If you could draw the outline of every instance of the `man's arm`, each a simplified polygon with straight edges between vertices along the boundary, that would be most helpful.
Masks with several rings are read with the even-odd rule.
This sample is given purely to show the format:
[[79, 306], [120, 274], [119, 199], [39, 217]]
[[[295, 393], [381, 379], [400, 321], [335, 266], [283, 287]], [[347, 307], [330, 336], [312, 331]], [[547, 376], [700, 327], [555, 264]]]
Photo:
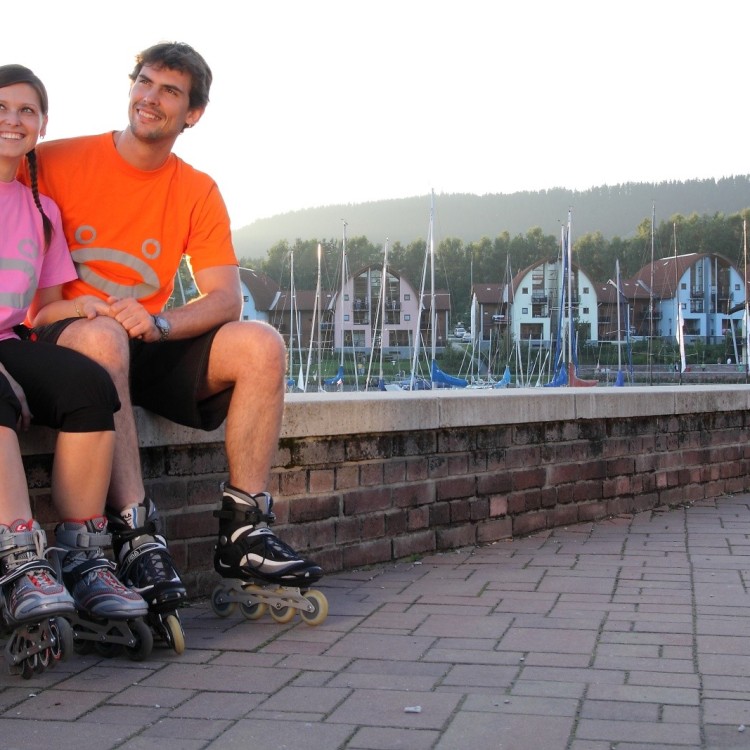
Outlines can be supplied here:
[[[199, 335], [223, 323], [239, 320], [242, 307], [242, 299], [238, 268], [234, 266], [215, 266], [195, 273], [195, 281], [201, 296], [186, 305], [165, 311], [159, 314], [170, 324], [169, 340], [188, 338]], [[134, 298], [109, 299], [114, 318], [123, 325], [131, 338], [140, 338], [148, 342], [160, 341], [161, 334], [148, 311]]]

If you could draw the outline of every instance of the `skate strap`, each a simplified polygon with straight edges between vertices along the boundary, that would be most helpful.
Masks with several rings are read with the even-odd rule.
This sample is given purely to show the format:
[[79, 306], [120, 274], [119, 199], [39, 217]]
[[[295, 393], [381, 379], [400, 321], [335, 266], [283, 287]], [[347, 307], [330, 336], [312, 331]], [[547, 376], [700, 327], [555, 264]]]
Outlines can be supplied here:
[[34, 559], [20, 564], [5, 575], [0, 578], [0, 587], [8, 583], [13, 581], [30, 572], [37, 571], [43, 571], [49, 573], [53, 578], [57, 578], [56, 572], [51, 564], [41, 559]]
[[64, 529], [59, 527], [55, 529], [55, 535], [56, 541], [69, 551], [78, 550], [87, 550], [111, 546], [111, 534], [93, 532], [83, 529]]
[[276, 520], [275, 514], [271, 513], [263, 513], [258, 507], [239, 505], [234, 504], [232, 508], [223, 507], [222, 509], [213, 511], [213, 516], [221, 520], [227, 520], [242, 525], [250, 525], [254, 526], [262, 522], [270, 524]]
[[0, 553], [12, 551], [23, 552], [34, 550], [38, 556], [41, 556], [46, 545], [46, 535], [43, 529], [38, 528], [33, 530], [14, 532], [0, 535]]
[[91, 559], [83, 561], [71, 570], [65, 571], [64, 575], [66, 582], [71, 578], [76, 582], [81, 580], [89, 573], [96, 570], [105, 569], [112, 571], [116, 570], [115, 563], [103, 557]]
[[144, 525], [136, 528], [118, 528], [114, 531], [118, 540], [126, 541], [130, 541], [140, 536], [146, 535], [151, 536], [158, 535], [160, 530], [156, 523], [152, 520], [147, 520]]

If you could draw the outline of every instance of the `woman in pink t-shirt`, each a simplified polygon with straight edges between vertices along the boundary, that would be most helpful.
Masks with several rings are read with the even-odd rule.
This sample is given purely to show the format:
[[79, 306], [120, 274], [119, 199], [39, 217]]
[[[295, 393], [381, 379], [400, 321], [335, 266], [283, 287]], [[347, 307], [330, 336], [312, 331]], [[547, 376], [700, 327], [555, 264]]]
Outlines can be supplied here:
[[[61, 616], [73, 616], [76, 610], [99, 618], [128, 619], [147, 614], [147, 606], [141, 597], [120, 584], [101, 548], [108, 542], [103, 511], [110, 479], [115, 436], [113, 414], [121, 407], [112, 380], [100, 365], [70, 349], [23, 338], [24, 320], [32, 324], [43, 309], [47, 319], [80, 315], [81, 300], [63, 301], [61, 285], [77, 276], [64, 238], [58, 206], [37, 190], [35, 148], [47, 125], [48, 98], [43, 83], [28, 69], [19, 65], [3, 65], [0, 74], [0, 631], [13, 631], [9, 660], [15, 672], [41, 671], [51, 658], [64, 655], [60, 646]], [[46, 561], [46, 535], [33, 516], [17, 433], [35, 423], [58, 430], [52, 477], [52, 500], [63, 521], [55, 528], [57, 567]], [[27, 159], [32, 181], [30, 189], [15, 179], [23, 159]]]

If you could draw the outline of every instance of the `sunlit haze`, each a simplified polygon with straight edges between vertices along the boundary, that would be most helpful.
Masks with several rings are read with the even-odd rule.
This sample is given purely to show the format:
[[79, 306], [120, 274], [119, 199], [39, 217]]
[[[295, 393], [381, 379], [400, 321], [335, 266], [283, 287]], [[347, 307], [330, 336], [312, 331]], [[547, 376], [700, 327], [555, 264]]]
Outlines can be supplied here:
[[25, 63], [46, 81], [51, 101], [48, 139], [119, 129], [125, 125], [129, 78], [135, 52], [162, 40], [188, 41], [206, 58], [214, 73], [211, 102], [201, 122], [179, 138], [175, 152], [216, 179], [228, 205], [235, 229], [267, 216], [307, 207], [441, 193], [504, 193], [560, 187], [583, 190], [605, 184], [715, 178], [748, 173], [746, 78], [750, 4], [733, 0], [627, 0], [527, 0], [523, 2], [422, 0], [286, 0], [276, 3], [188, 0], [107, 6], [87, 0], [43, 1], [4, 16], [3, 62]]

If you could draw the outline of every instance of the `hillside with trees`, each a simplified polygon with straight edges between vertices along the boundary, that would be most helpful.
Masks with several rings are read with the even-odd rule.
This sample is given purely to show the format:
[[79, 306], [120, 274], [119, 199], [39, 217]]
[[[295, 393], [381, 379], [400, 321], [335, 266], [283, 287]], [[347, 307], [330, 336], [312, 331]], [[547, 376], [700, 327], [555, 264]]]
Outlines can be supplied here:
[[[613, 277], [616, 260], [625, 279], [650, 262], [652, 250], [652, 209], [656, 214], [653, 245], [654, 259], [676, 254], [695, 252], [720, 252], [742, 270], [743, 218], [750, 216], [750, 177], [665, 185], [658, 186], [634, 185], [576, 193], [559, 190], [557, 216], [552, 224], [531, 223], [522, 230], [501, 229], [470, 234], [466, 227], [490, 226], [487, 216], [499, 199], [525, 195], [529, 201], [538, 200], [540, 205], [550, 205], [552, 191], [501, 196], [435, 196], [436, 285], [450, 291], [455, 316], [468, 317], [471, 283], [501, 283], [539, 259], [556, 257], [560, 247], [560, 225], [566, 222], [569, 204], [573, 212], [574, 261], [594, 280], [603, 282]], [[284, 288], [290, 287], [290, 257], [293, 250], [295, 285], [299, 290], [316, 288], [318, 242], [322, 244], [321, 281], [324, 289], [336, 290], [340, 284], [342, 245], [342, 207], [297, 213], [335, 212], [336, 218], [324, 235], [311, 231], [293, 239], [276, 239], [269, 247], [262, 261], [240, 261], [245, 265], [259, 267]], [[429, 197], [346, 207], [351, 210], [377, 209], [377, 216], [400, 215], [402, 206], [418, 200], [423, 229], [407, 240], [396, 239], [389, 232], [389, 268], [419, 289], [424, 266], [429, 210]], [[347, 260], [349, 274], [371, 264], [382, 264], [385, 238], [360, 234], [348, 217]], [[632, 224], [617, 233], [613, 201], [622, 206], [621, 214], [631, 216]], [[672, 186], [674, 206], [682, 194], [685, 207], [666, 213], [663, 207]], [[602, 223], [594, 223], [592, 206], [601, 206]], [[446, 231], [446, 223], [464, 227], [465, 234]], [[588, 209], [582, 213], [580, 195], [589, 197]], [[570, 196], [580, 196], [576, 202], [565, 203]], [[466, 223], [467, 215], [475, 216], [475, 221]], [[659, 202], [658, 189], [665, 191]]]
[[[593, 188], [585, 191], [573, 191], [560, 188], [535, 192], [479, 195], [461, 194], [438, 194], [435, 198], [435, 235], [437, 239], [452, 237], [467, 243], [477, 241], [484, 237], [494, 238], [506, 232], [515, 237], [537, 226], [546, 234], [558, 235], [560, 224], [566, 221], [568, 208], [573, 210], [573, 231], [575, 236], [599, 232], [605, 238], [634, 236], [640, 223], [652, 214], [652, 204], [656, 207], [657, 220], [663, 220], [673, 215], [735, 213], [750, 205], [750, 174], [714, 180], [694, 180], [685, 182], [633, 183]], [[351, 236], [364, 236], [381, 245], [387, 239], [404, 244], [426, 236], [429, 216], [430, 197], [427, 192], [422, 196], [358, 204], [335, 205], [290, 212], [258, 220], [232, 233], [239, 258], [264, 258], [269, 249], [281, 241], [293, 242], [298, 239], [335, 237], [341, 235], [342, 220], [346, 220]]]

